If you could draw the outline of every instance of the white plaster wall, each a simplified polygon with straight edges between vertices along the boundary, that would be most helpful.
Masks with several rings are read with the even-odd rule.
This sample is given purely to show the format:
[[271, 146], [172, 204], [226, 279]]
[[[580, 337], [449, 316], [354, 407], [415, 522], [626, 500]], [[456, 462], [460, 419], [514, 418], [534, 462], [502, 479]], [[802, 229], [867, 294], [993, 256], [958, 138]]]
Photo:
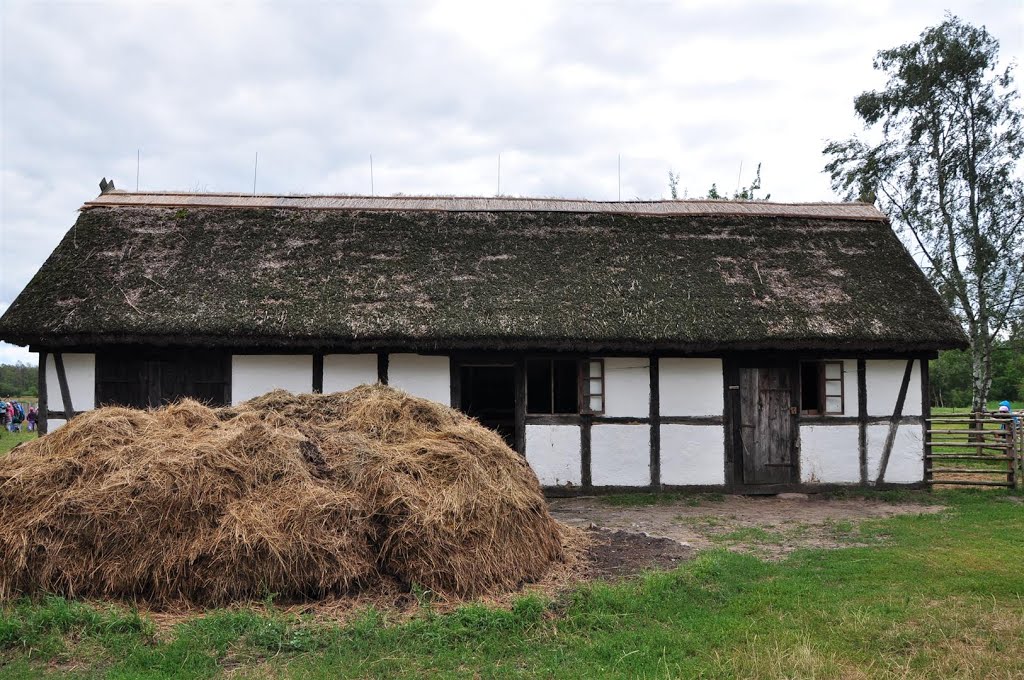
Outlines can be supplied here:
[[296, 393], [312, 393], [313, 356], [309, 355], [233, 355], [232, 360], [232, 403], [237, 404], [275, 389], [283, 389]]
[[[923, 429], [919, 423], [908, 424], [899, 424], [883, 482], [896, 483], [920, 482], [924, 479], [923, 464]], [[874, 482], [877, 478], [882, 455], [890, 424], [870, 424], [867, 429], [868, 463], [869, 481]]]
[[333, 354], [324, 356], [323, 391], [327, 393], [349, 390], [358, 385], [377, 382], [377, 354]]
[[47, 433], [52, 432], [67, 423], [66, 419], [52, 418], [47, 420]]
[[800, 465], [801, 481], [805, 483], [860, 483], [859, 430], [858, 425], [845, 425], [837, 426], [800, 424]]
[[688, 358], [664, 358], [659, 361], [659, 398], [660, 414], [664, 416], [722, 416], [724, 410], [722, 361], [718, 359]]
[[525, 444], [527, 460], [537, 476], [542, 486], [560, 486], [568, 484], [579, 485], [581, 481], [581, 431], [578, 425], [527, 425]]
[[596, 486], [646, 486], [650, 484], [650, 425], [610, 424], [594, 424], [591, 430], [591, 481]]
[[650, 361], [646, 358], [604, 358], [605, 380], [605, 415], [613, 417], [650, 417]]
[[449, 405], [451, 401], [450, 372], [450, 359], [446, 356], [432, 356], [412, 354], [391, 354], [389, 358], [388, 375], [388, 384], [416, 396]]
[[661, 468], [661, 483], [673, 485], [721, 485], [725, 483], [724, 459], [724, 431], [722, 426], [669, 424], [661, 426], [660, 433], [661, 450], [660, 454]]
[[[95, 355], [90, 353], [63, 353], [63, 360], [68, 387], [73, 409], [78, 412], [95, 408]], [[64, 407], [56, 367], [56, 361], [53, 354], [48, 354], [46, 365], [46, 383], [48, 410], [63, 411]]]
[[[891, 416], [895, 407], [906, 366], [907, 360], [867, 360], [866, 365], [866, 384], [868, 416]], [[905, 415], [922, 415], [920, 361], [915, 359], [902, 414]]]

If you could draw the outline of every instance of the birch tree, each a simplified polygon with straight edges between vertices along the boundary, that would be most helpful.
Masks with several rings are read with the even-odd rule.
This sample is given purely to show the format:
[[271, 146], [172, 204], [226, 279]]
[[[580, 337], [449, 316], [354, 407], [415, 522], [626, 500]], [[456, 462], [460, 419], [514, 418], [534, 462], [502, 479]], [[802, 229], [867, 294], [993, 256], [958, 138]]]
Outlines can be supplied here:
[[1021, 321], [1024, 304], [1024, 190], [1020, 162], [1024, 145], [1018, 99], [1011, 66], [999, 69], [997, 41], [987, 32], [948, 14], [944, 22], [923, 32], [917, 41], [877, 53], [873, 66], [888, 77], [884, 90], [864, 92], [854, 100], [856, 115], [865, 123], [865, 136], [829, 142], [824, 150], [833, 188], [849, 197], [878, 203], [923, 267], [944, 300], [965, 326], [971, 345], [973, 408], [984, 409], [992, 386], [992, 343]]

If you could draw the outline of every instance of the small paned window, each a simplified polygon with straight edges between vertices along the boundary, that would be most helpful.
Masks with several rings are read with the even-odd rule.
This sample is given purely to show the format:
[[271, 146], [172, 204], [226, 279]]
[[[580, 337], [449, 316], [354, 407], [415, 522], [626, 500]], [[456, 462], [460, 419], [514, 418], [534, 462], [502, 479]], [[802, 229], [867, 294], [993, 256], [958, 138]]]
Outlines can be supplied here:
[[557, 415], [587, 413], [599, 414], [604, 412], [604, 378], [603, 361], [599, 359], [582, 360], [570, 359], [529, 359], [526, 363], [527, 397], [527, 413], [534, 415]]
[[605, 387], [604, 380], [603, 359], [589, 359], [581, 362], [582, 403], [581, 413], [600, 414], [604, 412]]
[[840, 415], [844, 413], [844, 385], [843, 376], [844, 370], [842, 361], [825, 361], [821, 362], [801, 362], [801, 413], [808, 415]]

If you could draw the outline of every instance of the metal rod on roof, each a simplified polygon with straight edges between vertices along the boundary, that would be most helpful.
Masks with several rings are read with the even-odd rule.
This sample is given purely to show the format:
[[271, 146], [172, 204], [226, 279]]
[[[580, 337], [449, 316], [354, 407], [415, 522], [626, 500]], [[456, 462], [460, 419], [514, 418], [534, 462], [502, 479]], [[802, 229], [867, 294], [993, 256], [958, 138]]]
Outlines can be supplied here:
[[736, 188], [734, 194], [738, 194], [740, 189], [742, 174], [743, 161], [741, 160], [739, 167], [739, 171], [737, 179]]
[[254, 171], [253, 186], [253, 196], [257, 195], [256, 194], [256, 182], [257, 178], [258, 160], [258, 150], [255, 155]]
[[372, 154], [369, 155], [370, 171], [371, 192], [371, 196], [375, 196], [374, 189], [374, 178], [373, 163], [373, 159]]

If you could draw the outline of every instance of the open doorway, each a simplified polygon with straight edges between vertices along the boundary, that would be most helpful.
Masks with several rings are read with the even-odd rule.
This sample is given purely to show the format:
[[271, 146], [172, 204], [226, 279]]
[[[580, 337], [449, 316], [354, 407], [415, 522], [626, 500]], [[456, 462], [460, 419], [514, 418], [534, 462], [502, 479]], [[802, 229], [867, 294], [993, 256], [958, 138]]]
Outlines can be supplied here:
[[503, 437], [510, 447], [515, 448], [516, 411], [515, 406], [515, 368], [510, 365], [461, 365], [460, 370], [460, 409], [465, 413], [479, 420], [481, 424], [496, 431]]

